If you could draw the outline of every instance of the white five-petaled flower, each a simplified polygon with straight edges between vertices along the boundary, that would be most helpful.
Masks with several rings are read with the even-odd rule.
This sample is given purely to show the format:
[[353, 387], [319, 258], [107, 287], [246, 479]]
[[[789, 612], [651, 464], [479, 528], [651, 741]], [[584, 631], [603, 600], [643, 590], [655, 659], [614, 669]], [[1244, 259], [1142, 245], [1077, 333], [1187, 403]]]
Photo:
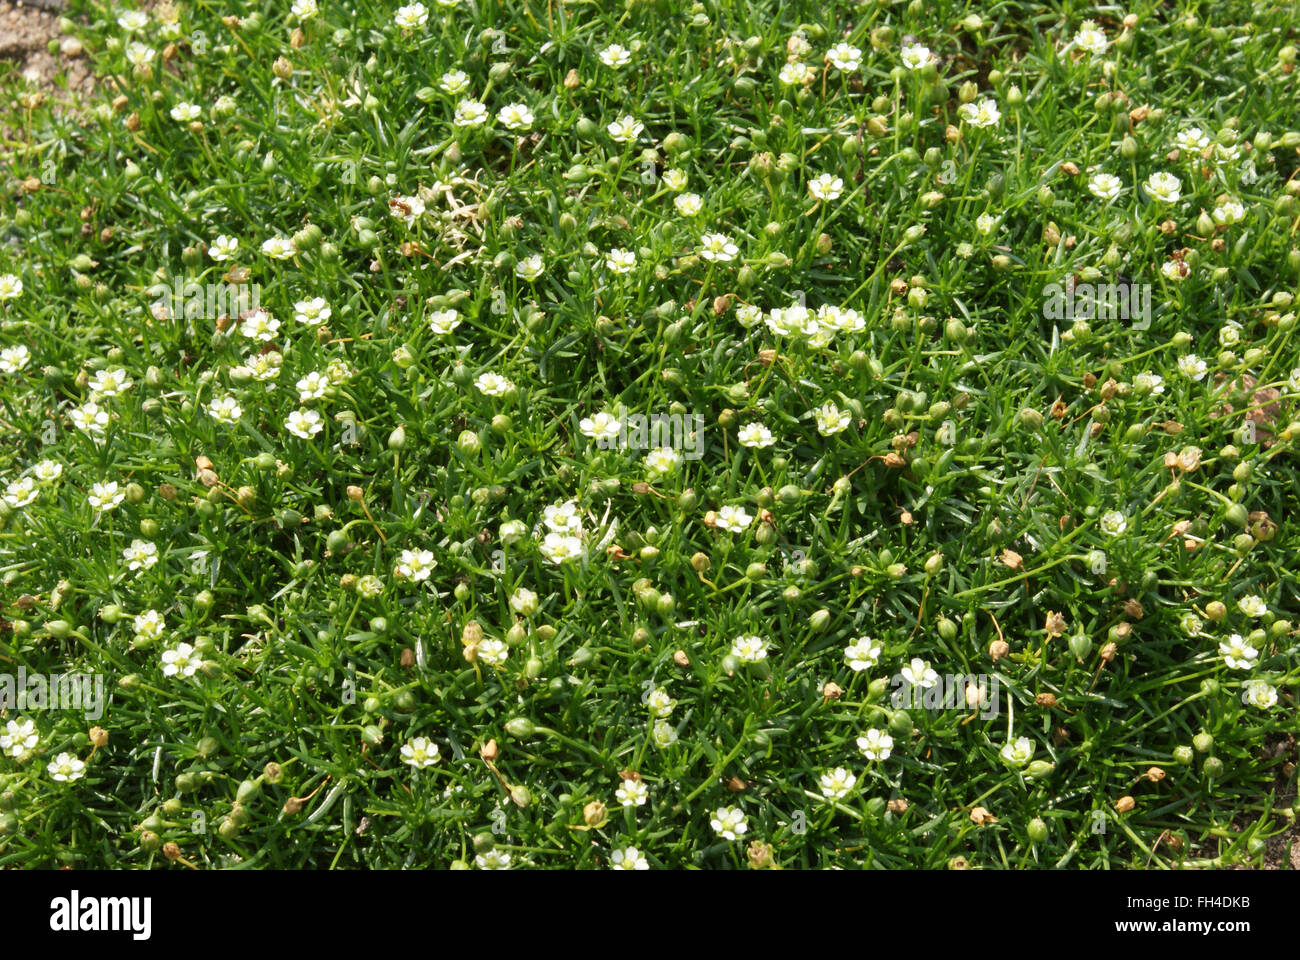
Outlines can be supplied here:
[[579, 537], [557, 533], [553, 531], [546, 534], [539, 548], [542, 554], [551, 562], [557, 564], [578, 559], [582, 556], [582, 544]]
[[901, 61], [908, 70], [918, 70], [924, 68], [931, 58], [931, 52], [929, 48], [920, 44], [904, 44], [901, 50]]
[[419, 550], [405, 549], [400, 553], [396, 570], [398, 574], [415, 582], [427, 580], [436, 565], [434, 555], [431, 550], [423, 549]]
[[756, 663], [765, 659], [768, 653], [766, 641], [756, 635], [743, 635], [736, 638], [732, 643], [731, 654], [741, 661], [748, 663]]
[[294, 319], [299, 323], [310, 326], [318, 326], [331, 318], [332, 311], [326, 300], [320, 296], [314, 298], [297, 301], [294, 306]]
[[190, 643], [180, 642], [176, 647], [165, 650], [161, 656], [163, 676], [177, 676], [190, 677], [194, 675], [201, 665], [201, 660], [195, 653], [194, 647]]
[[97, 371], [89, 384], [92, 399], [112, 398], [122, 394], [132, 386], [134, 382], [127, 374], [123, 368], [113, 368]]
[[453, 123], [461, 127], [472, 127], [481, 125], [487, 121], [488, 115], [486, 106], [481, 102], [465, 99], [459, 102], [455, 110]]
[[739, 248], [728, 236], [720, 233], [710, 233], [702, 236], [701, 241], [700, 256], [709, 261], [728, 262], [734, 259], [739, 253]]
[[635, 268], [637, 260], [636, 255], [631, 251], [613, 247], [608, 253], [605, 261], [607, 269], [614, 273], [625, 274]]
[[1035, 749], [1035, 743], [1027, 737], [1022, 736], [1013, 741], [1009, 741], [1000, 749], [1000, 755], [1003, 762], [1013, 766], [1022, 766], [1026, 764], [1032, 759]]
[[31, 355], [29, 349], [24, 345], [19, 344], [0, 350], [0, 372], [11, 374], [19, 372], [29, 364]]
[[292, 239], [281, 235], [276, 235], [264, 241], [261, 247], [263, 253], [270, 258], [284, 260], [292, 258], [296, 252]]
[[438, 746], [427, 737], [419, 736], [413, 738], [400, 748], [400, 753], [405, 763], [419, 769], [431, 766], [437, 763], [440, 758], [440, 751]]
[[1206, 362], [1194, 354], [1186, 354], [1178, 358], [1177, 365], [1180, 373], [1194, 381], [1200, 381], [1206, 376], [1208, 369]]
[[560, 503], [547, 505], [543, 510], [544, 522], [548, 529], [554, 532], [564, 534], [580, 534], [582, 530], [582, 518], [581, 511], [576, 502], [571, 500]]
[[1099, 529], [1108, 536], [1119, 536], [1127, 530], [1127, 520], [1121, 512], [1113, 510], [1103, 514], [1099, 521]]
[[831, 401], [814, 410], [814, 416], [818, 431], [823, 436], [832, 436], [841, 432], [847, 428], [851, 421], [851, 415], [846, 411], [842, 411]]
[[747, 832], [748, 826], [747, 818], [741, 809], [736, 807], [720, 807], [715, 812], [710, 822], [712, 827], [718, 835], [727, 840], [735, 840]]
[[903, 667], [900, 672], [902, 676], [910, 685], [924, 689], [932, 687], [937, 683], [939, 678], [937, 672], [933, 670], [929, 663], [919, 658], [913, 658], [907, 666]]
[[616, 848], [611, 852], [610, 863], [612, 869], [623, 870], [650, 870], [648, 861], [636, 846], [630, 845], [622, 848]]
[[824, 797], [832, 800], [841, 799], [851, 791], [857, 782], [857, 777], [842, 767], [838, 767], [822, 774], [819, 781], [821, 791]]
[[285, 428], [294, 435], [302, 439], [310, 439], [324, 429], [321, 414], [314, 410], [301, 408], [290, 413], [285, 422]]
[[297, 382], [296, 387], [299, 392], [299, 400], [303, 403], [324, 397], [327, 389], [331, 386], [331, 382], [327, 375], [312, 370]]
[[480, 869], [489, 870], [502, 870], [509, 869], [511, 862], [511, 854], [505, 851], [493, 849], [476, 855], [475, 862]]
[[1225, 660], [1225, 664], [1231, 669], [1244, 670], [1253, 669], [1260, 653], [1239, 634], [1232, 634], [1227, 641], [1220, 642], [1219, 651]]
[[1108, 41], [1104, 33], [1093, 20], [1085, 20], [1076, 34], [1073, 41], [1074, 47], [1089, 53], [1094, 57], [1104, 56], [1108, 46]]
[[1119, 177], [1105, 172], [1098, 172], [1089, 179], [1089, 190], [1098, 198], [1108, 200], [1118, 196], [1122, 189], [1123, 184]]
[[454, 96], [464, 92], [469, 86], [469, 77], [464, 71], [457, 69], [443, 74], [440, 78], [439, 85], [444, 92]]
[[208, 414], [218, 421], [225, 424], [232, 424], [238, 422], [242, 415], [242, 409], [235, 398], [229, 395], [213, 398], [208, 405]]
[[823, 173], [808, 182], [808, 192], [815, 199], [825, 201], [832, 201], [836, 199], [842, 194], [844, 184], [843, 179], [828, 173]]
[[514, 386], [512, 382], [506, 378], [493, 372], [484, 372], [478, 376], [474, 382], [475, 387], [486, 396], [498, 397], [508, 393]]
[[109, 413], [92, 400], [79, 407], [74, 408], [69, 411], [69, 418], [77, 429], [93, 435], [102, 435], [109, 422]]
[[482, 641], [478, 644], [477, 651], [478, 658], [493, 666], [500, 666], [508, 659], [509, 649], [506, 643], [499, 639], [491, 638]]
[[123, 550], [123, 561], [127, 563], [129, 570], [134, 571], [150, 568], [158, 562], [158, 553], [156, 545], [152, 542], [134, 538], [129, 546]]
[[264, 309], [258, 308], [246, 317], [240, 327], [241, 334], [246, 338], [267, 342], [275, 338], [281, 322]]
[[230, 259], [236, 255], [239, 249], [240, 243], [237, 238], [223, 234], [217, 236], [208, 247], [208, 254], [211, 259], [218, 262], [222, 262]]
[[1243, 688], [1243, 702], [1260, 709], [1268, 710], [1279, 702], [1276, 688], [1271, 684], [1261, 679], [1256, 679], [1247, 682]]
[[19, 759], [38, 745], [39, 739], [34, 722], [29, 719], [15, 719], [8, 720], [3, 731], [0, 735], [0, 753], [15, 759]]
[[153, 609], [149, 609], [133, 618], [133, 628], [136, 636], [148, 640], [156, 639], [161, 636], [165, 628], [165, 621], [161, 613]]
[[731, 533], [741, 533], [752, 523], [753, 517], [749, 515], [743, 506], [724, 505], [718, 511], [715, 523], [718, 528]]
[[652, 730], [652, 737], [657, 747], [666, 748], [677, 742], [678, 738], [677, 731], [668, 720], [659, 720], [654, 722]]
[[501, 108], [498, 112], [497, 118], [500, 123], [509, 130], [526, 131], [533, 125], [535, 118], [533, 113], [525, 104], [511, 104]]
[[430, 328], [438, 336], [448, 335], [460, 325], [461, 321], [458, 312], [455, 308], [448, 308], [444, 310], [435, 310], [431, 312], [429, 319]]
[[579, 430], [585, 436], [594, 440], [610, 443], [619, 437], [621, 428], [620, 420], [615, 415], [605, 412], [598, 412], [594, 416], [580, 419]]
[[1238, 602], [1238, 609], [1245, 615], [1249, 617], [1256, 618], [1262, 617], [1266, 614], [1268, 609], [1266, 603], [1261, 597], [1253, 595], [1248, 595], [1242, 597]]
[[9, 506], [15, 509], [21, 509], [35, 500], [39, 493], [36, 481], [31, 477], [22, 477], [12, 481], [7, 485], [4, 500]]
[[764, 448], [775, 444], [775, 438], [769, 429], [760, 423], [754, 422], [742, 426], [738, 433], [738, 442], [743, 446], [755, 448]]
[[869, 637], [864, 636], [858, 638], [846, 647], [844, 653], [845, 663], [856, 673], [872, 667], [878, 662], [882, 649], [881, 645], [875, 642]]
[[845, 42], [839, 42], [828, 49], [825, 55], [825, 59], [831, 66], [840, 71], [846, 73], [858, 70], [861, 64], [862, 50]]
[[195, 104], [182, 101], [171, 108], [169, 112], [172, 119], [182, 122], [190, 122], [195, 120], [202, 114], [202, 108]]
[[47, 765], [47, 770], [54, 781], [69, 782], [74, 781], [84, 776], [86, 764], [81, 760], [66, 752], [61, 752], [56, 758]]
[[1168, 172], [1157, 172], [1150, 175], [1145, 183], [1146, 192], [1155, 200], [1167, 203], [1175, 203], [1180, 199], [1181, 183], [1178, 177]]
[[515, 269], [516, 276], [529, 282], [535, 281], [543, 274], [545, 267], [543, 259], [540, 255], [533, 254], [520, 259], [516, 264]]
[[428, 18], [428, 12], [425, 6], [419, 2], [399, 7], [394, 14], [394, 23], [405, 30], [412, 30], [425, 24]]
[[873, 728], [867, 730], [864, 735], [857, 738], [856, 742], [859, 749], [866, 759], [877, 762], [886, 760], [890, 757], [894, 744], [893, 738], [886, 733], [878, 729]]
[[990, 98], [984, 98], [977, 103], [973, 102], [962, 104], [958, 112], [963, 121], [975, 127], [989, 127], [997, 124], [1001, 117], [1000, 112], [995, 101]]
[[703, 199], [696, 193], [682, 193], [674, 198], [674, 206], [680, 216], [689, 218], [698, 215], [703, 206]]
[[639, 780], [629, 779], [624, 779], [615, 792], [616, 798], [622, 806], [627, 807], [643, 806], [647, 801], [649, 791], [645, 783]]
[[98, 510], [112, 510], [125, 499], [125, 492], [119, 489], [117, 481], [95, 482], [87, 499], [91, 506]]
[[617, 70], [631, 61], [631, 54], [626, 48], [619, 44], [613, 43], [601, 50], [598, 55], [602, 63]]
[[644, 129], [643, 125], [633, 117], [625, 114], [608, 124], [607, 131], [612, 139], [620, 143], [629, 143], [634, 141], [640, 136]]
[[648, 694], [646, 701], [646, 706], [653, 718], [660, 719], [670, 716], [677, 703], [664, 688], [656, 688]]
[[675, 470], [681, 459], [680, 453], [669, 447], [659, 447], [648, 451], [644, 461], [649, 472], [658, 475], [665, 475]]

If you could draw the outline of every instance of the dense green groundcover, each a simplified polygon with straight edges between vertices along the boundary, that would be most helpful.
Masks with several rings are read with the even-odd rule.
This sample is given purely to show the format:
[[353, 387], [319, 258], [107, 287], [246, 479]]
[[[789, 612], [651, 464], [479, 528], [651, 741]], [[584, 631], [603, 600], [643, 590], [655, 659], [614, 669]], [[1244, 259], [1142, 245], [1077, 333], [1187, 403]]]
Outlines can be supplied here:
[[[96, 867], [1159, 867], [1269, 863], [1295, 823], [1299, 658], [1295, 523], [1300, 422], [1297, 11], [1288, 3], [781, 2], [220, 1], [129, 8], [72, 3], [62, 53], [90, 57], [101, 82], [83, 109], [56, 108], [19, 75], [3, 80], [6, 177], [0, 208], [0, 865]], [[71, 707], [57, 674], [103, 681], [103, 713]], [[1092, 308], [1118, 290], [1120, 311]]]

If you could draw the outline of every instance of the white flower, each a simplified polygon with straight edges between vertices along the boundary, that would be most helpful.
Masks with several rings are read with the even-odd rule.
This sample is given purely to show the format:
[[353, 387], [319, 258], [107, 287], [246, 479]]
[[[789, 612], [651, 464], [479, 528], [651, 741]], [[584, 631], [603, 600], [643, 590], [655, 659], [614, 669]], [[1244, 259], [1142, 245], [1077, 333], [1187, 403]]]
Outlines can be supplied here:
[[1232, 634], [1228, 641], [1219, 642], [1219, 652], [1225, 659], [1225, 665], [1232, 669], [1245, 670], [1253, 669], [1260, 653], [1239, 634]]
[[758, 306], [751, 304], [745, 304], [737, 308], [736, 315], [738, 322], [743, 326], [747, 328], [753, 327], [763, 320], [763, 311]]
[[56, 758], [47, 765], [47, 770], [54, 781], [67, 782], [74, 781], [84, 776], [86, 766], [84, 762], [66, 752], [61, 752]]
[[1108, 200], [1118, 196], [1122, 189], [1122, 182], [1119, 177], [1108, 173], [1100, 172], [1090, 177], [1089, 188], [1092, 193], [1099, 198]]
[[855, 672], [860, 672], [876, 665], [883, 647], [868, 637], [864, 636], [858, 638], [846, 647], [844, 653], [845, 663]]
[[931, 59], [931, 52], [929, 48], [920, 44], [904, 44], [901, 50], [901, 61], [908, 70], [918, 70], [924, 67]]
[[859, 749], [865, 758], [872, 761], [884, 761], [890, 757], [894, 743], [893, 738], [883, 731], [873, 728], [866, 731], [864, 735], [857, 738], [856, 742]]
[[706, 260], [711, 261], [728, 262], [734, 259], [739, 253], [739, 247], [727, 236], [718, 232], [702, 235], [700, 255]]
[[1228, 348], [1234, 347], [1240, 342], [1241, 336], [1241, 325], [1234, 321], [1230, 321], [1221, 327], [1218, 333], [1218, 338], [1221, 346]]
[[404, 29], [412, 29], [424, 25], [428, 20], [428, 11], [422, 3], [417, 2], [399, 7], [394, 15], [394, 23]]
[[823, 173], [808, 182], [808, 191], [814, 199], [825, 201], [832, 201], [836, 199], [842, 194], [844, 183], [842, 179], [828, 173]]
[[280, 321], [263, 309], [257, 308], [242, 322], [240, 330], [242, 335], [247, 338], [267, 342], [274, 339], [280, 327]]
[[557, 564], [580, 558], [582, 554], [582, 546], [580, 538], [549, 531], [545, 537], [539, 548], [542, 554], [551, 562]]
[[125, 499], [125, 492], [120, 490], [117, 481], [95, 482], [87, 499], [91, 506], [99, 510], [112, 510]]
[[182, 642], [175, 647], [165, 650], [161, 656], [163, 676], [177, 676], [190, 677], [194, 675], [201, 665], [201, 659], [195, 655], [194, 647], [190, 644]]
[[656, 688], [647, 696], [646, 705], [652, 717], [658, 719], [666, 718], [671, 714], [677, 703], [663, 688]]
[[1001, 117], [1000, 112], [995, 101], [989, 98], [985, 98], [977, 103], [968, 103], [961, 105], [958, 112], [962, 120], [976, 127], [988, 127], [997, 124]]
[[208, 247], [208, 255], [212, 260], [220, 262], [228, 260], [237, 254], [240, 244], [237, 238], [226, 235], [218, 235]]
[[29, 719], [10, 719], [6, 724], [4, 732], [0, 734], [0, 752], [17, 760], [33, 749], [38, 745], [39, 739], [34, 722]]
[[1162, 276], [1171, 281], [1183, 281], [1190, 271], [1188, 267], [1183, 261], [1171, 259], [1161, 264], [1160, 269]]
[[1269, 709], [1277, 703], [1278, 695], [1275, 687], [1264, 680], [1256, 679], [1246, 683], [1243, 688], [1243, 702], [1264, 710]]
[[1135, 376], [1133, 382], [1134, 388], [1141, 393], [1147, 393], [1157, 395], [1164, 393], [1164, 382], [1161, 376], [1151, 371], [1147, 371]]
[[319, 372], [314, 371], [307, 374], [297, 382], [296, 387], [299, 392], [300, 402], [305, 403], [309, 401], [322, 398], [331, 384], [327, 376]]
[[509, 130], [527, 131], [533, 125], [535, 118], [531, 110], [524, 104], [511, 104], [499, 109], [497, 116], [498, 121]]
[[582, 521], [581, 512], [574, 500], [561, 503], [548, 505], [543, 510], [544, 521], [548, 529], [554, 532], [564, 534], [579, 534], [582, 530]]
[[1175, 144], [1181, 150], [1198, 153], [1210, 145], [1210, 139], [1199, 126], [1192, 126], [1179, 132], [1175, 137]]
[[403, 549], [399, 555], [396, 571], [399, 575], [410, 579], [414, 582], [421, 582], [428, 579], [436, 564], [433, 552], [426, 549], [421, 550]]
[[696, 216], [701, 211], [703, 204], [702, 198], [698, 194], [692, 193], [683, 193], [674, 198], [674, 205], [679, 215], [687, 218]]
[[133, 538], [131, 545], [123, 550], [123, 561], [127, 563], [129, 570], [133, 571], [150, 568], [158, 562], [158, 553], [156, 545], [151, 542]]
[[652, 738], [657, 746], [661, 748], [666, 748], [674, 744], [678, 739], [678, 735], [676, 730], [668, 720], [659, 720], [654, 723], [652, 730]]
[[514, 386], [511, 381], [493, 372], [484, 372], [478, 376], [474, 382], [475, 387], [486, 396], [501, 396], [509, 392]]
[[820, 775], [820, 786], [823, 796], [830, 800], [841, 799], [853, 789], [858, 779], [843, 767], [839, 767]]
[[982, 236], [987, 236], [993, 233], [998, 227], [1000, 218], [987, 213], [982, 213], [976, 219], [976, 229]]
[[74, 408], [69, 411], [69, 417], [75, 427], [81, 431], [95, 435], [102, 435], [109, 422], [109, 413], [102, 409], [92, 400], [80, 407]]
[[263, 253], [270, 258], [283, 260], [292, 258], [296, 252], [291, 238], [280, 235], [276, 235], [264, 241], [261, 247]]
[[484, 853], [476, 855], [475, 862], [480, 869], [489, 870], [504, 870], [509, 868], [511, 861], [511, 855], [507, 852], [493, 849]]
[[847, 428], [851, 421], [851, 414], [841, 410], [831, 401], [814, 410], [814, 415], [819, 433], [823, 436], [832, 436], [841, 432]]
[[770, 430], [761, 424], [754, 422], [742, 426], [738, 432], [738, 442], [743, 446], [754, 448], [765, 448], [775, 443], [775, 439]]
[[661, 475], [670, 473], [675, 470], [681, 459], [680, 455], [676, 450], [666, 447], [659, 447], [648, 451], [644, 461], [648, 470], [652, 473]]
[[126, 10], [117, 19], [118, 26], [129, 32], [134, 32], [142, 29], [148, 25], [148, 15], [145, 11], [131, 10]]
[[825, 60], [838, 70], [842, 72], [852, 72], [858, 70], [861, 64], [862, 50], [843, 41], [832, 46], [825, 54]]
[[285, 422], [285, 428], [294, 435], [302, 439], [310, 439], [322, 431], [323, 427], [321, 414], [314, 410], [308, 409], [300, 409], [290, 413]]
[[579, 423], [579, 430], [585, 436], [594, 440], [610, 443], [619, 437], [621, 428], [620, 420], [612, 414], [605, 412], [600, 412], [591, 417], [581, 419]]
[[614, 43], [601, 50], [598, 55], [602, 63], [612, 68], [617, 69], [629, 63], [631, 58], [630, 52], [620, 44]]
[[110, 398], [120, 395], [130, 388], [134, 382], [122, 367], [98, 371], [89, 383], [92, 399]]
[[297, 301], [294, 306], [294, 319], [301, 324], [315, 327], [330, 319], [332, 311], [325, 299], [321, 297], [314, 298]]
[[1022, 766], [1026, 764], [1032, 759], [1035, 749], [1035, 742], [1024, 736], [1018, 738], [1013, 742], [1009, 741], [1000, 749], [1000, 756], [1004, 763], [1014, 766]]
[[457, 95], [469, 88], [469, 76], [463, 71], [458, 69], [442, 74], [439, 83], [442, 90], [451, 95]]
[[1099, 527], [1102, 532], [1110, 536], [1119, 536], [1127, 530], [1127, 520], [1121, 512], [1112, 510], [1103, 514], [1099, 521]]
[[509, 653], [509, 648], [504, 642], [498, 639], [487, 639], [479, 643], [477, 650], [478, 658], [493, 666], [499, 666], [505, 663]]
[[685, 188], [688, 182], [688, 175], [683, 171], [679, 169], [669, 169], [663, 172], [661, 180], [666, 188], [673, 191], [679, 191]]
[[1103, 31], [1099, 29], [1093, 20], [1085, 20], [1076, 34], [1074, 40], [1074, 45], [1078, 48], [1090, 53], [1095, 57], [1099, 57], [1105, 54], [1108, 46], [1108, 41]]
[[718, 511], [715, 523], [718, 528], [731, 533], [741, 533], [751, 524], [753, 517], [749, 515], [743, 506], [724, 505]]
[[19, 372], [29, 364], [31, 357], [29, 349], [24, 345], [20, 344], [0, 350], [0, 372], [11, 374]]
[[431, 766], [437, 763], [440, 758], [440, 751], [438, 746], [426, 737], [421, 736], [413, 738], [400, 748], [400, 753], [405, 763], [419, 769]]
[[9, 506], [15, 509], [21, 509], [35, 500], [39, 493], [35, 479], [28, 477], [22, 477], [9, 483], [6, 488], [4, 500]]
[[610, 860], [612, 869], [625, 870], [649, 870], [649, 864], [647, 860], [634, 845], [612, 850]]
[[208, 404], [208, 414], [219, 422], [226, 424], [233, 424], [239, 421], [242, 414], [242, 410], [234, 396], [227, 395], [215, 398]]
[[1208, 369], [1206, 362], [1193, 353], [1178, 357], [1177, 364], [1179, 371], [1185, 376], [1195, 381], [1200, 381], [1206, 376]]
[[1173, 203], [1180, 200], [1181, 182], [1177, 176], [1167, 172], [1158, 172], [1150, 175], [1145, 184], [1148, 194], [1155, 200], [1167, 203]]
[[487, 121], [487, 107], [482, 103], [466, 99], [460, 101], [456, 108], [453, 121], [457, 127], [472, 127], [481, 125]]
[[515, 267], [516, 276], [530, 282], [535, 280], [541, 276], [545, 268], [541, 255], [532, 254], [519, 260]]
[[1214, 208], [1211, 215], [1216, 223], [1222, 225], [1231, 225], [1239, 222], [1245, 218], [1245, 207], [1237, 200], [1227, 200]]
[[608, 124], [607, 129], [611, 138], [617, 142], [626, 143], [635, 141], [644, 130], [644, 126], [633, 117], [629, 115], [625, 115]]
[[1252, 595], [1248, 595], [1242, 597], [1238, 602], [1238, 609], [1244, 614], [1249, 617], [1255, 618], [1262, 617], [1267, 611], [1267, 603], [1260, 597]]
[[615, 795], [620, 804], [625, 807], [643, 806], [647, 801], [649, 789], [642, 781], [630, 779], [623, 779], [621, 786], [617, 788]]
[[138, 67], [150, 64], [156, 55], [156, 50], [138, 41], [132, 41], [125, 47], [125, 56], [132, 65]]
[[32, 468], [32, 472], [36, 479], [44, 483], [52, 482], [60, 477], [63, 471], [63, 467], [60, 463], [50, 460], [43, 460], [37, 464]]
[[779, 72], [778, 77], [781, 84], [788, 86], [799, 86], [810, 82], [815, 79], [816, 73], [809, 65], [800, 61], [793, 61], [783, 65]]
[[197, 105], [182, 101], [175, 105], [169, 112], [172, 119], [182, 122], [189, 122], [197, 119], [202, 114], [202, 109]]
[[136, 636], [147, 639], [155, 639], [162, 635], [165, 625], [164, 617], [156, 610], [150, 609], [141, 614], [137, 615], [133, 619], [133, 626]]
[[608, 253], [606, 259], [606, 267], [612, 272], [618, 274], [626, 274], [636, 267], [637, 258], [633, 252], [618, 248], [613, 248]]
[[539, 599], [536, 593], [525, 587], [518, 587], [509, 599], [509, 607], [516, 613], [526, 616], [530, 616], [537, 611]]
[[740, 808], [730, 807], [719, 807], [710, 822], [712, 827], [718, 835], [727, 840], [735, 840], [740, 836], [746, 833], [748, 828], [747, 818]]
[[448, 335], [460, 325], [461, 321], [457, 310], [453, 308], [442, 310], [435, 310], [430, 314], [429, 321], [432, 331], [437, 335]]
[[356, 586], [357, 591], [363, 598], [370, 599], [374, 599], [383, 593], [384, 589], [384, 584], [377, 576], [371, 575], [365, 575], [358, 580]]
[[265, 381], [277, 378], [280, 372], [282, 363], [282, 355], [277, 351], [251, 355], [245, 360], [245, 365], [254, 378], [260, 381]]
[[300, 21], [305, 21], [314, 17], [318, 14], [318, 9], [317, 0], [294, 0], [290, 8], [290, 13]]
[[939, 677], [928, 662], [918, 658], [913, 658], [908, 665], [902, 668], [901, 675], [910, 685], [924, 689], [932, 687], [938, 682]]
[[756, 663], [765, 659], [768, 653], [766, 641], [757, 636], [749, 635], [741, 635], [734, 640], [730, 653], [740, 661], [748, 663]]

